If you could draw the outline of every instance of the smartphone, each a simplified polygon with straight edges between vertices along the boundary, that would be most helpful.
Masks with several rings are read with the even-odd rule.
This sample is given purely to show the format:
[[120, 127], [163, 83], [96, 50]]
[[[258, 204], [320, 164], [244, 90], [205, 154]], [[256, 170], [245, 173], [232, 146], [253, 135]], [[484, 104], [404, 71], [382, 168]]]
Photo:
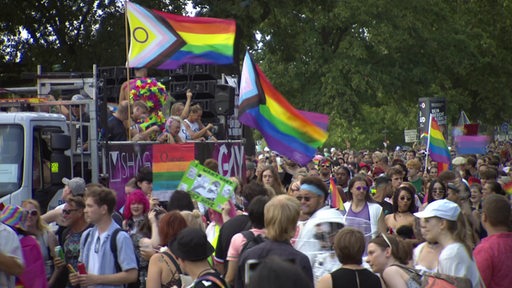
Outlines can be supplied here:
[[87, 274], [86, 268], [84, 263], [78, 263], [77, 267], [79, 274]]
[[246, 262], [245, 267], [245, 285], [248, 286], [250, 285], [252, 275], [253, 275], [256, 269], [260, 263], [260, 261], [255, 259], [250, 259]]

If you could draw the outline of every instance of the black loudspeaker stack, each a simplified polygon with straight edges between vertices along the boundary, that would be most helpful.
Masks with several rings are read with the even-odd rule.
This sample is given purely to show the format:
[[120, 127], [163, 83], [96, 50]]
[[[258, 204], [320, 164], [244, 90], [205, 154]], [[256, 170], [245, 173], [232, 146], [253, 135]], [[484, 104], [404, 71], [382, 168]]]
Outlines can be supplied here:
[[218, 115], [230, 115], [234, 113], [235, 99], [235, 90], [232, 86], [224, 84], [217, 84], [215, 90], [215, 110]]

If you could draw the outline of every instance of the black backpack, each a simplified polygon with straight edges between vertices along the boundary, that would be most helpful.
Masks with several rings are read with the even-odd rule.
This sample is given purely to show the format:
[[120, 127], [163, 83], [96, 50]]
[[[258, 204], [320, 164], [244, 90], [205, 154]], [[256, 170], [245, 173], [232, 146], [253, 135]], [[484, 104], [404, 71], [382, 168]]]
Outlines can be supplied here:
[[[110, 248], [114, 258], [116, 271], [121, 272], [122, 270], [120, 265], [118, 261], [117, 248], [117, 236], [121, 231], [125, 231], [120, 228], [116, 228], [112, 233], [111, 237], [110, 238]], [[135, 282], [129, 283], [124, 285], [124, 287], [131, 288], [139, 288], [141, 284], [139, 274], [137, 275], [137, 279]], [[86, 244], [88, 240], [91, 232], [90, 230], [85, 236], [84, 241]], [[139, 257], [136, 257], [137, 261], [137, 267], [139, 267], [138, 258]]]
[[266, 241], [263, 235], [259, 234], [260, 235], [255, 235], [252, 231], [248, 230], [247, 231], [243, 231], [241, 232], [244, 237], [246, 240], [245, 244], [242, 247], [239, 257], [240, 258], [245, 251], [258, 245]]

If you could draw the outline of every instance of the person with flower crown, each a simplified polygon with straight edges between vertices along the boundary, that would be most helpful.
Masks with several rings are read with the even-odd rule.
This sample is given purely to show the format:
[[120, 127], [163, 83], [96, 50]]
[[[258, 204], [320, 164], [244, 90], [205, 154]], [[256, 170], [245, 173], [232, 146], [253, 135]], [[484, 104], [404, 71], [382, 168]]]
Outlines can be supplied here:
[[146, 68], [135, 68], [134, 72], [135, 76], [134, 79], [131, 79], [126, 81], [121, 85], [119, 99], [119, 104], [123, 101], [128, 101], [130, 97], [130, 92], [133, 88], [135, 85], [137, 78], [143, 78], [147, 77], [148, 72]]
[[[142, 77], [130, 80], [127, 88], [130, 89], [128, 95], [131, 105], [139, 101], [143, 103], [148, 109], [147, 117], [141, 117], [139, 123], [136, 123], [141, 133], [137, 133], [131, 140], [156, 140], [158, 135], [164, 130], [165, 118], [162, 109], [166, 103], [168, 101], [172, 99], [168, 94], [164, 86], [154, 78], [144, 76], [148, 74], [142, 70], [136, 70], [136, 76], [141, 75]], [[125, 97], [123, 93], [121, 93], [120, 98]]]

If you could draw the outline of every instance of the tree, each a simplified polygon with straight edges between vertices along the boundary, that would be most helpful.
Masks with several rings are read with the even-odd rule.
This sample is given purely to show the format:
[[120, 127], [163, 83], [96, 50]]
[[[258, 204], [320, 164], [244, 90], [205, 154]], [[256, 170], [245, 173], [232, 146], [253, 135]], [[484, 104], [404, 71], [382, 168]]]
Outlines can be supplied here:
[[[394, 145], [403, 143], [403, 130], [416, 128], [417, 102], [420, 97], [447, 97], [449, 122], [453, 123], [462, 109], [467, 112], [470, 118], [489, 125], [495, 125], [512, 118], [512, 88], [509, 84], [512, 74], [512, 0], [450, 1], [333, 0], [315, 1], [291, 0], [274, 1], [266, 0], [191, 0], [198, 15], [233, 19], [237, 21], [237, 54], [240, 61], [246, 48], [250, 49], [264, 72], [278, 90], [295, 106], [300, 109], [330, 114], [330, 137], [326, 145], [342, 147], [347, 139], [353, 147], [378, 148], [386, 136]], [[3, 9], [0, 13], [0, 52], [5, 61], [21, 63], [26, 67], [42, 64], [48, 67], [58, 64], [65, 70], [88, 70], [95, 63], [101, 66], [122, 65], [126, 58], [123, 4], [113, 0], [74, 0], [18, 1], [0, 0]], [[146, 7], [183, 14], [188, 1], [172, 1], [142, 0], [136, 2]]]
[[[347, 139], [357, 147], [381, 147], [384, 129], [389, 131], [388, 138], [395, 144], [403, 143], [403, 129], [416, 127], [418, 97], [446, 97], [450, 122], [455, 121], [461, 108], [476, 116], [472, 117], [493, 125], [511, 117], [511, 87], [506, 84], [506, 79], [510, 79], [511, 55], [510, 43], [511, 15], [510, 0], [497, 1], [417, 1], [407, 2], [385, 1], [329, 0], [320, 2], [288, 0], [276, 2], [247, 0], [243, 9], [230, 2], [225, 7], [239, 23], [249, 15], [249, 19], [255, 19], [251, 12], [254, 6], [255, 15], [264, 15], [259, 23], [250, 20], [243, 29], [263, 35], [255, 45], [251, 45], [263, 71], [275, 86], [298, 108], [330, 114], [330, 137], [327, 144], [341, 146]], [[222, 6], [218, 0], [198, 1], [205, 7], [217, 7], [203, 10], [207, 14], [214, 17], [226, 14], [217, 9]]]
[[[109, 0], [48, 0], [44, 1], [36, 0], [18, 1], [0, 0], [1, 7], [0, 16], [0, 39], [1, 43], [0, 54], [5, 62], [15, 62], [20, 63], [27, 67], [40, 64], [47, 69], [60, 69], [64, 71], [90, 71], [94, 63], [100, 66], [116, 66], [123, 65], [126, 61], [126, 47], [124, 5], [123, 1]], [[186, 1], [172, 1], [142, 0], [136, 2], [146, 7], [177, 13], [184, 13]]]

